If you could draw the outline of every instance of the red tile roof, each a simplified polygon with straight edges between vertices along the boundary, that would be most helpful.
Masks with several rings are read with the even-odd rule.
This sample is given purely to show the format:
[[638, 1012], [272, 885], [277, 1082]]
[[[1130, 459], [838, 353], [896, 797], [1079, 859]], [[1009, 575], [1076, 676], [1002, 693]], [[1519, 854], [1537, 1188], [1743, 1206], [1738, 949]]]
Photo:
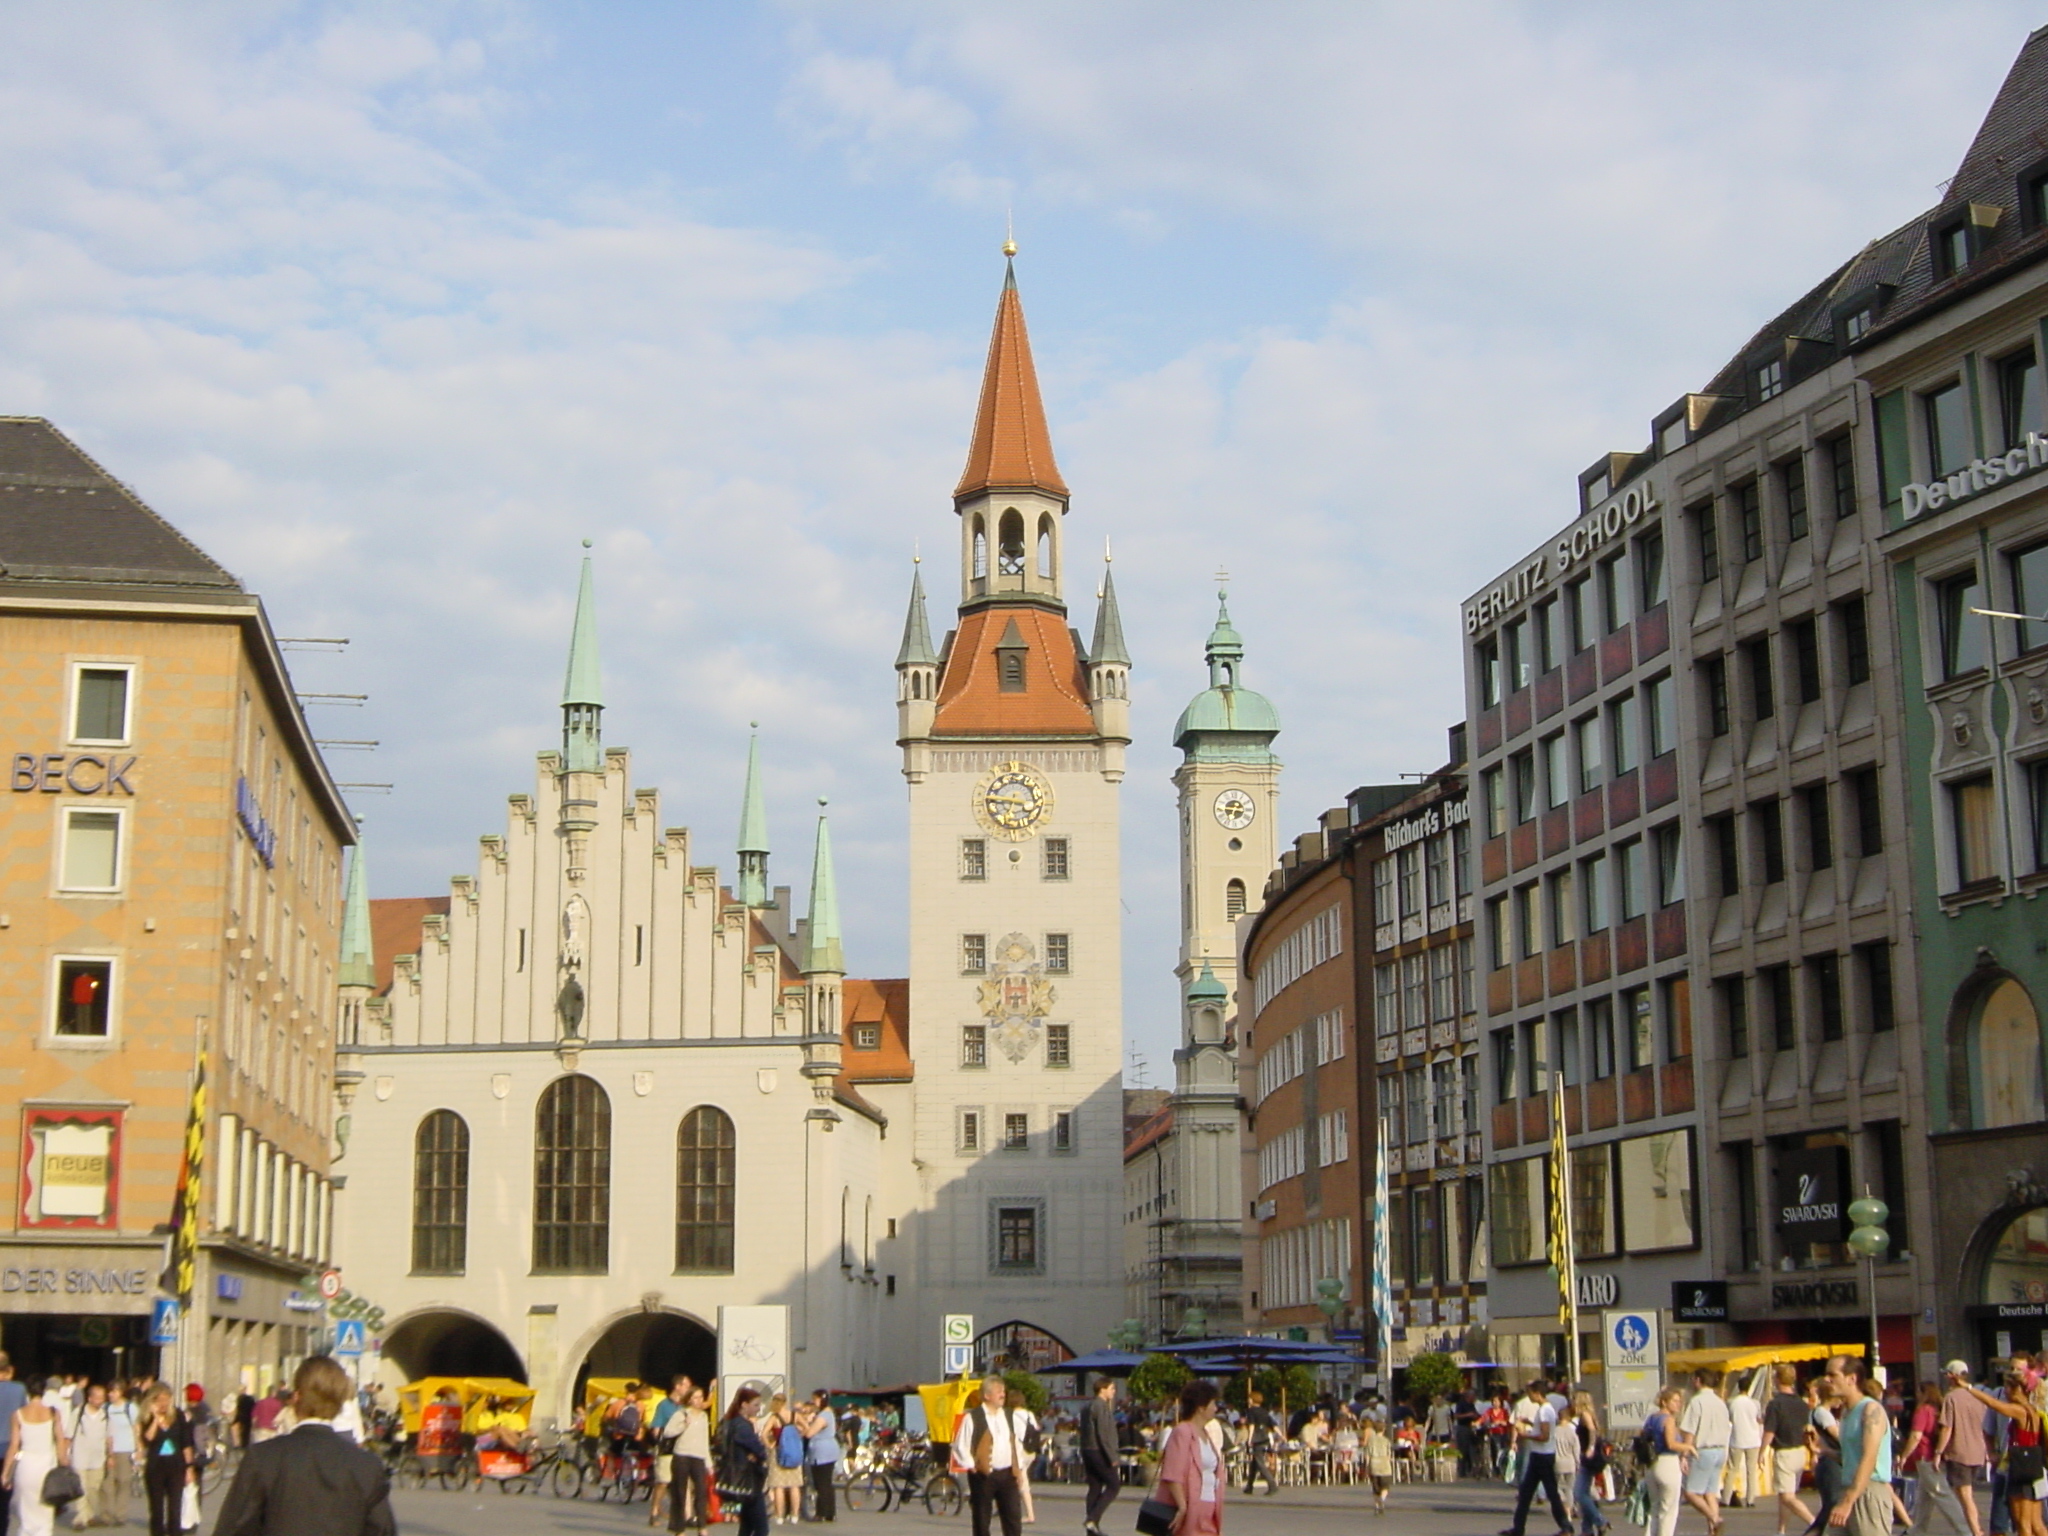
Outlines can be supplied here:
[[[965, 613], [950, 644], [939, 689], [932, 732], [933, 736], [1094, 736], [1095, 730], [1081, 658], [1073, 633], [1059, 615], [1041, 607], [982, 607]], [[1027, 647], [1024, 666], [1025, 688], [1018, 692], [1003, 692], [999, 681], [997, 648], [1013, 622]]]
[[1006, 280], [997, 311], [970, 450], [963, 474], [954, 494], [957, 499], [991, 489], [1039, 489], [1065, 498], [1068, 492], [1053, 455], [1020, 300], [1012, 273]]
[[[873, 980], [848, 977], [841, 986], [844, 1035], [840, 1083], [847, 1084], [869, 1081], [908, 1081], [915, 1075], [909, 1047], [908, 980], [904, 979]], [[874, 1024], [881, 1026], [879, 1050], [857, 1050], [854, 1041], [855, 1025]]]
[[447, 916], [451, 907], [451, 897], [373, 899], [369, 902], [377, 996], [387, 995], [393, 982], [393, 958], [399, 954], [419, 954], [422, 944], [424, 918], [433, 915]]

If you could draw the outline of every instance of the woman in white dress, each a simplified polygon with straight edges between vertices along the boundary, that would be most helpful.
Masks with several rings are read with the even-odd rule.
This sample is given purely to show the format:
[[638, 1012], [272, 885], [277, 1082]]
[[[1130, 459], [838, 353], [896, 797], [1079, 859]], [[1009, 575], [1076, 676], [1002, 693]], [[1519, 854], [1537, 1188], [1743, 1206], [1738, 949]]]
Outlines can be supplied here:
[[52, 1536], [56, 1509], [42, 1500], [43, 1482], [54, 1466], [69, 1461], [69, 1442], [58, 1413], [43, 1399], [42, 1382], [32, 1379], [27, 1384], [29, 1401], [15, 1413], [0, 1484], [12, 1490], [12, 1502], [18, 1536]]

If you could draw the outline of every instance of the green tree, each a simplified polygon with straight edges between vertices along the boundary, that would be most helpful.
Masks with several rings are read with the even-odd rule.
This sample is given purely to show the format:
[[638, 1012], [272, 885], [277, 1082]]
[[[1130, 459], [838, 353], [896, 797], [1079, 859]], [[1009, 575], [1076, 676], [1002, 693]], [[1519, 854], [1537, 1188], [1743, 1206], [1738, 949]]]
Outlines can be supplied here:
[[1242, 1374], [1231, 1377], [1224, 1385], [1223, 1394], [1226, 1402], [1240, 1410], [1248, 1406], [1247, 1385], [1261, 1395], [1267, 1407], [1277, 1413], [1294, 1409], [1314, 1400], [1319, 1386], [1314, 1369], [1304, 1365], [1292, 1365], [1287, 1367], [1265, 1366], [1248, 1376]]
[[1191, 1378], [1191, 1373], [1185, 1363], [1170, 1355], [1155, 1353], [1147, 1356], [1131, 1374], [1128, 1385], [1132, 1399], [1142, 1403], [1155, 1403], [1176, 1397]]
[[1416, 1356], [1407, 1367], [1406, 1382], [1408, 1397], [1426, 1402], [1440, 1395], [1447, 1399], [1455, 1395], [1462, 1383], [1462, 1372], [1447, 1353], [1431, 1352]]
[[1051, 1399], [1049, 1391], [1039, 1378], [1027, 1371], [1013, 1369], [1002, 1372], [1002, 1378], [1006, 1384], [1009, 1401], [1026, 1406], [1034, 1415], [1042, 1419], [1049, 1408]]

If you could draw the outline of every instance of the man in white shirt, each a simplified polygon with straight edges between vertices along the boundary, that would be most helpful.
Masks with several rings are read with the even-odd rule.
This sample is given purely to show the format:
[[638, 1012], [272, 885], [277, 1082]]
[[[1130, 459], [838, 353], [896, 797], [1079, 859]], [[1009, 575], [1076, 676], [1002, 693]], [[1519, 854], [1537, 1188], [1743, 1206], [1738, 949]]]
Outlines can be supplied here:
[[1721, 1522], [1719, 1493], [1732, 1435], [1732, 1413], [1718, 1390], [1718, 1379], [1713, 1373], [1702, 1371], [1694, 1375], [1695, 1392], [1681, 1414], [1679, 1429], [1691, 1437], [1695, 1452], [1684, 1473], [1684, 1494], [1687, 1502], [1703, 1514], [1711, 1532], [1717, 1531]]
[[73, 1528], [83, 1530], [90, 1526], [115, 1523], [108, 1508], [109, 1427], [106, 1392], [102, 1386], [92, 1385], [69, 1425], [71, 1441], [71, 1466], [79, 1474], [85, 1493], [73, 1508]]
[[1761, 1452], [1763, 1442], [1762, 1405], [1750, 1392], [1740, 1392], [1729, 1399], [1732, 1426], [1731, 1431], [1727, 1484], [1732, 1493], [1728, 1503], [1736, 1507], [1753, 1507], [1758, 1493]]
[[980, 1401], [961, 1415], [954, 1429], [951, 1464], [955, 1474], [967, 1475], [973, 1536], [990, 1536], [991, 1512], [1000, 1517], [1003, 1536], [1021, 1536], [1023, 1516], [1021, 1467], [1027, 1459], [1022, 1447], [1024, 1413], [1006, 1410], [1007, 1388], [1002, 1376], [991, 1373], [983, 1382]]
[[1555, 1435], [1559, 1416], [1547, 1399], [1545, 1384], [1538, 1378], [1527, 1384], [1525, 1399], [1513, 1411], [1523, 1463], [1513, 1523], [1500, 1536], [1524, 1536], [1529, 1509], [1539, 1487], [1546, 1491], [1559, 1536], [1573, 1536], [1573, 1527], [1559, 1493]]

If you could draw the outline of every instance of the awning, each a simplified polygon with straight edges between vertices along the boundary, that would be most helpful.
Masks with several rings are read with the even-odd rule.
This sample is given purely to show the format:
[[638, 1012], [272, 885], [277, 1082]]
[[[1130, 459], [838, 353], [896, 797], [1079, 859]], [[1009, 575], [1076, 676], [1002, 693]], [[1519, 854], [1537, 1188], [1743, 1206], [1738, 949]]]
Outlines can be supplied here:
[[1822, 1344], [1743, 1345], [1674, 1351], [1667, 1357], [1666, 1366], [1671, 1372], [1686, 1372], [1698, 1370], [1737, 1371], [1786, 1362], [1807, 1362], [1824, 1360], [1837, 1355], [1861, 1356], [1867, 1353], [1863, 1344]]

